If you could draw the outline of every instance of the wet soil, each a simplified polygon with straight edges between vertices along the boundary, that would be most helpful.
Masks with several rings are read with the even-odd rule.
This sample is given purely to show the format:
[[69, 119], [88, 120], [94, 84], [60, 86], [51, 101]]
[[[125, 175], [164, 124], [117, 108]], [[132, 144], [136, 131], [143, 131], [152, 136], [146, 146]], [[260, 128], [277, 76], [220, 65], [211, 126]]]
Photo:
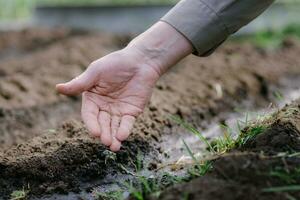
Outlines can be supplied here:
[[162, 192], [159, 198], [148, 198], [151, 199], [162, 199], [166, 200], [173, 199], [187, 199], [191, 200], [196, 199], [209, 199], [213, 200], [226, 199], [231, 200], [236, 199], [260, 199], [264, 200], [271, 199], [281, 200], [286, 199], [300, 199], [300, 190], [285, 192], [267, 192], [266, 188], [294, 185], [300, 185], [300, 176], [299, 172], [300, 160], [299, 154], [300, 134], [300, 99], [277, 112], [268, 120], [260, 123], [266, 124], [268, 127], [266, 130], [250, 140], [241, 148], [233, 150], [226, 155], [221, 156], [213, 161], [213, 167], [212, 171], [202, 177], [193, 180], [187, 183], [185, 183], [169, 188]]
[[[54, 87], [56, 83], [68, 80], [81, 73], [93, 60], [125, 45], [128, 41], [128, 37], [120, 37], [99, 33], [72, 34], [72, 31], [64, 30], [58, 33], [27, 31], [28, 44], [22, 44], [24, 33], [4, 34], [0, 33], [1, 48], [0, 52], [5, 52], [9, 45], [17, 49], [13, 54], [5, 55], [0, 58], [0, 164], [0, 197], [7, 198], [12, 191], [30, 186], [30, 195], [39, 197], [47, 193], [64, 193], [82, 190], [80, 183], [97, 181], [109, 174], [126, 173], [119, 163], [129, 170], [134, 170], [138, 151], [149, 157], [155, 158], [164, 151], [159, 145], [163, 134], [169, 134], [179, 137], [180, 132], [177, 126], [169, 120], [169, 115], [179, 115], [198, 127], [206, 128], [212, 119], [222, 121], [221, 114], [232, 110], [237, 107], [253, 107], [265, 106], [269, 103], [274, 89], [280, 87], [279, 82], [281, 78], [300, 75], [300, 60], [298, 56], [300, 52], [300, 42], [295, 39], [288, 39], [280, 49], [270, 52], [259, 49], [246, 43], [240, 44], [227, 43], [213, 55], [207, 58], [198, 58], [194, 56], [190, 56], [178, 64], [160, 80], [154, 90], [152, 98], [144, 113], [139, 117], [129, 140], [122, 148], [121, 152], [113, 156], [101, 145], [97, 139], [91, 139], [80, 120], [79, 115], [80, 98], [69, 98], [56, 94]], [[6, 37], [11, 37], [13, 42], [4, 42]], [[107, 156], [110, 164], [105, 162]], [[36, 40], [31, 38], [41, 38]]]

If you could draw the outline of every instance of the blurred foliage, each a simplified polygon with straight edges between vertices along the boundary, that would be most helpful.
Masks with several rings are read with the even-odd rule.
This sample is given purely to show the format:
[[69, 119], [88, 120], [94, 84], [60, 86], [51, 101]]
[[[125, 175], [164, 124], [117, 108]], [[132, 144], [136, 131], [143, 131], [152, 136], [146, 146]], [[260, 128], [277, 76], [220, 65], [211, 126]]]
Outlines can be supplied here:
[[[84, 6], [97, 5], [129, 5], [152, 4], [174, 4], [180, 0], [0, 0], [0, 19], [20, 19], [25, 18], [30, 16], [35, 5], [63, 5], [67, 6], [78, 5]], [[300, 3], [300, 0], [277, 0], [277, 2], [290, 3]]]
[[39, 5], [60, 5], [71, 6], [78, 5], [82, 6], [101, 5], [130, 5], [153, 4], [174, 4], [180, 0], [0, 0], [0, 19], [20, 19], [25, 18], [30, 16], [34, 6]]
[[234, 41], [238, 41], [238, 42], [246, 40], [251, 42], [252, 43], [253, 43], [259, 47], [269, 49], [274, 49], [280, 47], [284, 39], [288, 37], [295, 37], [300, 38], [300, 25], [298, 24], [291, 24], [280, 30], [272, 31], [274, 30], [265, 31], [261, 31], [254, 34], [252, 34], [248, 36], [239, 36], [233, 39]]

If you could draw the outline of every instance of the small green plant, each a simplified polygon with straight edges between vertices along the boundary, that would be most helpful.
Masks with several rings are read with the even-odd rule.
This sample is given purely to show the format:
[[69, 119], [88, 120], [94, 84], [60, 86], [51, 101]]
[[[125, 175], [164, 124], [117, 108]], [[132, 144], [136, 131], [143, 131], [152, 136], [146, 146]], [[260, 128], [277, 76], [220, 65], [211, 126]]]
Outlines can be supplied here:
[[261, 48], [268, 49], [274, 49], [278, 48], [282, 45], [285, 38], [289, 36], [298, 37], [299, 39], [300, 35], [300, 28], [299, 24], [292, 24], [288, 25], [284, 28], [280, 30], [274, 30], [260, 31], [256, 33], [253, 35], [238, 37], [237, 36], [234, 40], [238, 42], [244, 41], [248, 41], [255, 44], [257, 46]]
[[211, 161], [201, 161], [197, 160], [197, 159], [194, 155], [192, 151], [185, 141], [183, 140], [182, 140], [185, 147], [188, 153], [193, 160], [195, 164], [193, 167], [188, 170], [188, 173], [193, 177], [197, 177], [205, 175], [206, 173], [212, 169], [212, 165]]
[[298, 182], [296, 181], [300, 179], [300, 167], [294, 168], [296, 169], [288, 170], [282, 167], [275, 167], [275, 169], [271, 170], [270, 175], [270, 176], [275, 177], [279, 179], [287, 184], [294, 184]]
[[160, 185], [157, 178], [151, 178], [143, 176], [138, 176], [138, 177], [137, 181], [133, 182], [125, 182], [125, 185], [128, 190], [133, 198], [137, 200], [144, 200], [145, 197], [151, 195], [157, 196], [157, 198], [160, 194]]
[[171, 120], [172, 119], [187, 130], [189, 131], [200, 139], [200, 141], [204, 142], [206, 144], [210, 151], [214, 152], [214, 150], [211, 145], [209, 141], [194, 127], [180, 118], [176, 116], [171, 116]]
[[221, 154], [225, 153], [231, 149], [235, 147], [235, 143], [236, 143], [233, 137], [233, 130], [229, 127], [226, 125], [222, 124], [220, 125], [223, 130], [223, 137], [219, 137], [215, 139], [211, 142], [211, 145], [214, 150], [214, 152], [218, 152], [216, 153]]
[[267, 128], [267, 126], [263, 125], [256, 125], [248, 127], [243, 131], [241, 132], [236, 141], [236, 145], [237, 147], [241, 147], [245, 145], [248, 141], [254, 138], [258, 135], [264, 132]]
[[300, 185], [289, 185], [285, 186], [271, 187], [262, 189], [263, 192], [287, 192], [296, 191], [300, 191]]
[[108, 150], [104, 150], [103, 153], [105, 157], [105, 164], [106, 164], [110, 161], [116, 161], [117, 157], [116, 158], [116, 153], [113, 152]]
[[106, 200], [122, 200], [124, 199], [123, 195], [123, 191], [120, 190], [107, 192], [100, 192], [95, 189], [92, 193], [93, 198], [97, 199]]
[[278, 101], [283, 101], [284, 99], [283, 94], [279, 91], [275, 91], [274, 90], [273, 95]]
[[11, 196], [10, 200], [23, 200], [27, 199], [27, 196], [29, 192], [29, 188], [28, 190], [25, 190], [24, 186], [22, 190], [17, 190], [12, 192], [10, 196]]
[[[254, 120], [249, 120], [249, 114], [247, 111], [244, 120], [237, 120], [238, 135], [236, 139], [234, 137], [235, 134], [233, 129], [228, 126], [224, 124], [220, 125], [223, 130], [223, 136], [216, 138], [210, 142], [194, 127], [181, 119], [179, 117], [173, 116], [171, 118], [180, 125], [193, 134], [197, 136], [200, 140], [206, 144], [209, 151], [214, 154], [223, 154], [236, 147], [241, 147], [245, 145], [248, 141], [254, 138], [258, 135], [264, 132], [268, 127], [267, 121], [271, 118], [272, 115], [268, 115], [264, 113], [262, 114], [255, 113]], [[191, 153], [187, 147], [186, 143], [184, 141], [185, 148]], [[191, 154], [192, 159], [194, 159]]]

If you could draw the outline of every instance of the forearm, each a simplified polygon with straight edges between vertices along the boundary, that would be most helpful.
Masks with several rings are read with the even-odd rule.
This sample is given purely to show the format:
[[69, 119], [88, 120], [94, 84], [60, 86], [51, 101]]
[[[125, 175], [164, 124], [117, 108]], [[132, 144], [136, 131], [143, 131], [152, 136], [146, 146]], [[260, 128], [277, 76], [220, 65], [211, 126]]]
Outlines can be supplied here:
[[184, 36], [171, 26], [169, 24], [160, 21], [155, 24], [146, 31], [134, 39], [128, 44], [128, 48], [133, 48], [145, 54], [146, 61], [156, 68], [155, 70], [161, 75], [169, 68], [175, 64], [180, 60], [193, 52], [193, 48], [191, 43]]

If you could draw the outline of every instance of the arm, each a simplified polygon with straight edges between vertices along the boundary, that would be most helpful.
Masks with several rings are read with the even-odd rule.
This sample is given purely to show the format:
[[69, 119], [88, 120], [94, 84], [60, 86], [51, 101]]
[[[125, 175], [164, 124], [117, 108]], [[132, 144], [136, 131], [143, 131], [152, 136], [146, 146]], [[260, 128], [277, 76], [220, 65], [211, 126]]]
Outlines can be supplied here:
[[181, 59], [193, 52], [200, 55], [204, 55], [208, 52], [215, 48], [231, 34], [255, 17], [273, 1], [270, 0], [183, 0], [164, 17], [150, 28], [129, 43], [127, 47], [119, 51], [114, 52], [93, 62], [81, 75], [70, 81], [56, 86], [59, 92], [68, 95], [74, 95], [82, 93], [82, 118], [91, 135], [100, 139], [102, 143], [110, 147], [111, 151], [118, 151], [121, 146], [121, 142], [125, 140], [129, 135], [136, 118], [143, 110], [150, 98], [155, 84], [162, 74]]

